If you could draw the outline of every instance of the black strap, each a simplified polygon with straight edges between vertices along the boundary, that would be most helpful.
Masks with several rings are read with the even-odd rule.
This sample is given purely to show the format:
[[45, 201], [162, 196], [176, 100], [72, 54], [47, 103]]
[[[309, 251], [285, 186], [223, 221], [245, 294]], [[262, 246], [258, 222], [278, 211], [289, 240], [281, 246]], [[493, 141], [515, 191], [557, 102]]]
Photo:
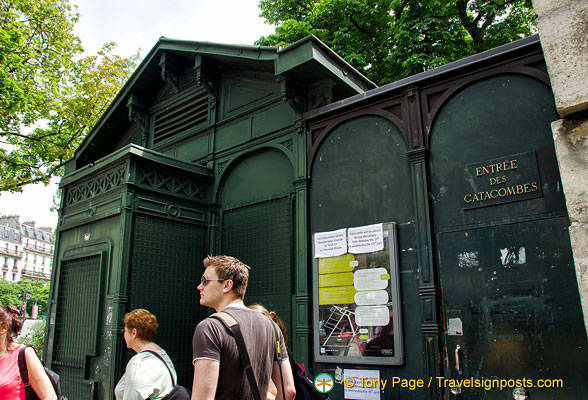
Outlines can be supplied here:
[[22, 381], [25, 388], [29, 386], [28, 368], [26, 362], [25, 353], [26, 349], [25, 345], [19, 349], [18, 360], [18, 364]]
[[172, 386], [176, 387], [176, 384], [174, 380], [172, 372], [167, 363], [157, 352], [150, 350], [145, 350], [142, 352], [146, 352], [150, 353], [154, 355], [162, 361], [168, 370], [172, 382]]
[[28, 368], [26, 360], [25, 355], [26, 348], [32, 346], [24, 346], [19, 349], [18, 360], [19, 369], [25, 392], [25, 399], [38, 399], [38, 397], [30, 384], [28, 373]]
[[240, 328], [238, 323], [232, 315], [225, 311], [214, 314], [210, 317], [220, 320], [230, 331], [234, 337], [238, 348], [241, 362], [247, 376], [251, 390], [255, 400], [261, 400], [260, 392], [252, 369], [250, 360]]

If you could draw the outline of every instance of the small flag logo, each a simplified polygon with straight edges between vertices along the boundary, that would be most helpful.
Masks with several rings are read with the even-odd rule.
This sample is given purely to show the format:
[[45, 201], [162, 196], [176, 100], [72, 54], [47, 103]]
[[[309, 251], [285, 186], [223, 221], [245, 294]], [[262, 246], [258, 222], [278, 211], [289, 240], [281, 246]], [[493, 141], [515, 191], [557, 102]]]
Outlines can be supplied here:
[[314, 386], [317, 391], [321, 393], [327, 393], [331, 391], [333, 389], [334, 385], [334, 381], [332, 376], [326, 373], [320, 373], [315, 377], [314, 382]]

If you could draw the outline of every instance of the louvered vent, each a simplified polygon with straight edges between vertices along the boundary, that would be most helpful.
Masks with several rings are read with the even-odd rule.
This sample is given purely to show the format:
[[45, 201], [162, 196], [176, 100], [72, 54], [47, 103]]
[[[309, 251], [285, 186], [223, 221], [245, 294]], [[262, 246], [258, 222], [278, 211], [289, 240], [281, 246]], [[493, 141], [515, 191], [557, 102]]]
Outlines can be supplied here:
[[182, 133], [207, 122], [208, 116], [208, 94], [204, 92], [169, 106], [165, 110], [155, 115], [154, 145], [177, 134]]

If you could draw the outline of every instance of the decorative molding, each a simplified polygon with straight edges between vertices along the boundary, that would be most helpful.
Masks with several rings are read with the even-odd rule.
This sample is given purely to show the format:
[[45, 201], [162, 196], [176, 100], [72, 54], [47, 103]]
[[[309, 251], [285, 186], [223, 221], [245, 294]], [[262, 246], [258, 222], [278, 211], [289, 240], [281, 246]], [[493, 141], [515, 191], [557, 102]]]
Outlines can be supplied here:
[[226, 161], [222, 161], [218, 162], [217, 167], [217, 171], [218, 175], [221, 175], [228, 163], [228, 160], [224, 160]]
[[310, 110], [331, 104], [333, 99], [333, 88], [337, 83], [329, 77], [318, 82], [311, 84], [308, 89], [308, 110]]
[[437, 290], [435, 286], [429, 285], [425, 286], [421, 286], [418, 290], [419, 296], [434, 296], [437, 294]]
[[139, 195], [134, 205], [134, 211], [137, 213], [155, 215], [175, 220], [180, 220], [188, 223], [201, 225], [205, 221], [206, 215], [205, 211], [191, 207], [183, 206], [167, 200], [156, 200], [149, 195], [141, 196]]
[[160, 58], [159, 65], [161, 69], [161, 74], [162, 80], [167, 82], [175, 91], [178, 94], [180, 90], [180, 78], [179, 74], [175, 71], [173, 63], [170, 59], [171, 55], [166, 52], [162, 52]]
[[294, 125], [295, 132], [299, 135], [301, 135], [305, 134], [305, 124], [301, 121], [303, 120], [298, 120]]
[[149, 112], [142, 99], [138, 96], [136, 94], [132, 93], [127, 101], [128, 115], [129, 120], [137, 125], [142, 131], [142, 146], [149, 148], [150, 146], [150, 141]]
[[294, 330], [297, 335], [310, 335], [310, 334], [312, 331], [311, 327], [307, 325], [305, 326], [296, 325]]
[[178, 217], [180, 213], [180, 209], [177, 205], [173, 204], [167, 204], [165, 208], [165, 209], [167, 213], [170, 217]]
[[421, 104], [419, 100], [420, 97], [419, 92], [419, 88], [410, 86], [405, 89], [404, 93], [406, 108], [406, 114], [405, 122], [407, 125], [407, 147], [412, 150], [426, 147], [424, 141], [422, 132], [421, 113]]
[[439, 333], [439, 326], [438, 324], [430, 323], [425, 323], [421, 324], [421, 333], [425, 335], [432, 335], [436, 337]]
[[165, 171], [158, 171], [148, 168], [142, 167], [138, 167], [137, 184], [169, 193], [171, 194], [183, 196], [198, 200], [205, 200], [206, 184], [190, 179], [181, 177]]
[[146, 130], [147, 120], [147, 113], [137, 107], [133, 107], [133, 105], [129, 104], [129, 110], [128, 114], [129, 120], [133, 122], [138, 126], [144, 131]]
[[293, 88], [293, 84], [286, 79], [287, 78], [283, 78], [279, 80], [280, 88], [280, 94], [282, 101], [288, 104], [298, 116], [301, 114], [301, 101], [299, 97], [296, 92], [295, 88]]
[[119, 168], [114, 170], [108, 171], [103, 174], [81, 184], [70, 188], [66, 188], [65, 207], [67, 207], [90, 199], [97, 195], [101, 194], [119, 187], [123, 183], [126, 170], [126, 166], [122, 166]]
[[291, 138], [282, 142], [281, 143], [282, 145], [288, 149], [290, 153], [292, 153], [293, 147], [293, 141]]
[[205, 64], [203, 59], [201, 55], [196, 55], [193, 69], [195, 73], [196, 77], [196, 81], [197, 85], [201, 86], [205, 89], [209, 96], [210, 106], [211, 110], [212, 109], [216, 108], [216, 97], [214, 73], [211, 67]]
[[111, 295], [106, 295], [106, 300], [115, 304], [124, 304], [128, 303], [129, 300], [127, 295], [125, 294], [115, 294]]

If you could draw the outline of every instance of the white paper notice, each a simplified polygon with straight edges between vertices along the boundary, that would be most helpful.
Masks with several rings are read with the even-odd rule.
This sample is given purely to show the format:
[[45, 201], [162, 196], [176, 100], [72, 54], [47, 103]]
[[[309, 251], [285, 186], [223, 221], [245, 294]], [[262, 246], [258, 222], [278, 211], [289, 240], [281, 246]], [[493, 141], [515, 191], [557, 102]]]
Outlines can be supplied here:
[[380, 370], [360, 370], [344, 369], [343, 375], [344, 391], [344, 399], [371, 400], [380, 400], [381, 398], [382, 383], [380, 379]]
[[347, 253], [347, 240], [346, 229], [342, 229], [334, 231], [315, 233], [314, 238], [314, 242], [315, 258], [332, 257], [341, 255]]
[[388, 281], [390, 278], [390, 276], [385, 268], [373, 268], [369, 269], [361, 269], [354, 272], [354, 286], [357, 291], [378, 290], [386, 289], [388, 285]]
[[453, 336], [462, 336], [463, 334], [463, 326], [462, 322], [460, 318], [449, 318], [448, 321], [448, 335]]
[[349, 253], [357, 254], [362, 253], [368, 253], [383, 250], [384, 248], [383, 228], [383, 224], [374, 224], [374, 225], [352, 228], [348, 228]]
[[360, 291], [355, 294], [355, 303], [358, 305], [375, 305], [386, 304], [389, 299], [388, 293], [384, 290], [380, 290], [376, 291]]
[[355, 320], [358, 326], [383, 326], [387, 325], [390, 321], [390, 314], [389, 310], [387, 306], [358, 306], [355, 310]]

